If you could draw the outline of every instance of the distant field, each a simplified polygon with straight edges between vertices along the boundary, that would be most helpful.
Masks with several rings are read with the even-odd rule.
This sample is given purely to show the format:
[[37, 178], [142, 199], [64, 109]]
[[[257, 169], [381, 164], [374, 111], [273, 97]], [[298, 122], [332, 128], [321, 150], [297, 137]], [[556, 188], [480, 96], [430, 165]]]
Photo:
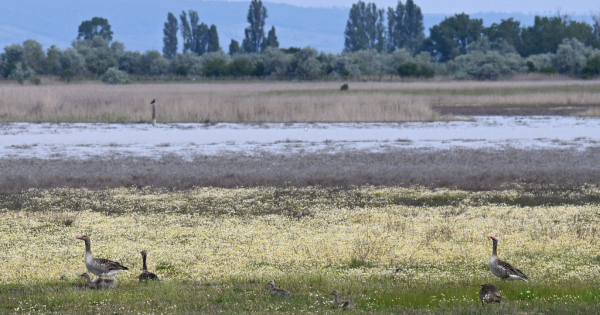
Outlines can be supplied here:
[[[204, 189], [174, 191], [147, 189], [113, 189], [93, 191], [79, 189], [35, 190], [2, 198], [0, 281], [0, 313], [194, 313], [241, 312], [324, 313], [331, 312], [329, 291], [336, 289], [357, 304], [356, 313], [387, 313], [392, 312], [456, 314], [503, 313], [598, 313], [600, 305], [598, 245], [600, 226], [597, 207], [584, 201], [597, 199], [600, 194], [598, 188], [590, 188], [562, 196], [565, 203], [551, 205], [557, 198], [551, 194], [537, 196], [537, 205], [521, 207], [517, 199], [528, 196], [512, 191], [477, 193], [446, 189], [438, 190], [368, 187], [343, 190], [310, 188]], [[83, 233], [91, 235], [93, 254], [120, 261], [131, 269], [116, 277], [119, 281], [115, 290], [95, 292], [82, 287], [84, 243], [74, 238]], [[500, 281], [489, 272], [486, 264], [492, 250], [488, 236], [493, 233], [500, 235], [499, 254], [531, 277], [531, 283]], [[499, 287], [507, 301], [505, 305], [480, 305], [477, 300], [479, 285], [489, 282]], [[138, 284], [136, 278], [140, 271], [142, 249], [149, 251], [149, 268], [163, 279], [160, 283]], [[265, 288], [268, 278], [294, 293], [289, 299], [269, 296]], [[584, 202], [579, 205], [568, 203], [577, 199]]]
[[600, 112], [600, 81], [517, 81], [495, 82], [349, 82], [349, 91], [340, 91], [341, 83], [323, 82], [256, 82], [149, 84], [110, 86], [97, 83], [85, 83], [65, 85], [59, 84], [28, 86], [0, 84], [0, 121], [59, 122], [149, 122], [151, 115], [150, 100], [157, 99], [158, 122], [390, 122], [452, 120], [457, 115], [578, 115], [597, 116]]

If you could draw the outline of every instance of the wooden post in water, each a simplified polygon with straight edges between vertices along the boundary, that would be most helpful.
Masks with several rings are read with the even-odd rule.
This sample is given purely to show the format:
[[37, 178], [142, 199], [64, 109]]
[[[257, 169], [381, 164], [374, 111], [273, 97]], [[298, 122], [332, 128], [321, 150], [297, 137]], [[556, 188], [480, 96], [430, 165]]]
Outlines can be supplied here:
[[153, 99], [151, 103], [152, 107], [152, 123], [154, 127], [156, 124], [156, 110], [155, 99]]

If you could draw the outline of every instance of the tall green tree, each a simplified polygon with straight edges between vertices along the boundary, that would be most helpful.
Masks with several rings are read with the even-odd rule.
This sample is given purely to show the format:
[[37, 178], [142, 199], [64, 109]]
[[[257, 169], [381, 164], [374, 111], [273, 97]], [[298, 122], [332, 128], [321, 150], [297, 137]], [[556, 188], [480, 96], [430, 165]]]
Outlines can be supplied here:
[[423, 19], [423, 15], [419, 6], [418, 6], [411, 0], [407, 0], [405, 7], [406, 12], [404, 18], [403, 28], [400, 30], [401, 42], [403, 46], [413, 53], [416, 53], [418, 49], [420, 49], [425, 38], [424, 32]]
[[520, 22], [513, 19], [514, 18], [508, 18], [510, 19], [503, 20], [499, 23], [494, 23], [489, 27], [485, 28], [483, 32], [487, 36], [490, 41], [492, 48], [499, 48], [501, 45], [506, 44], [513, 46], [517, 51], [522, 49], [521, 33], [521, 29]]
[[593, 30], [594, 37], [597, 42], [600, 42], [600, 11], [598, 11], [591, 14], [591, 17], [593, 21], [593, 26], [594, 32]]
[[190, 21], [191, 34], [191, 38], [189, 50], [199, 55], [203, 54], [205, 51], [206, 43], [205, 45], [208, 27], [204, 23], [200, 24], [200, 20], [197, 12], [193, 10], [189, 10], [188, 13]]
[[440, 24], [433, 26], [430, 30], [430, 37], [425, 41], [424, 45], [431, 55], [441, 61], [448, 61], [462, 54], [466, 54], [469, 45], [477, 40], [481, 36], [483, 29], [483, 21], [480, 19], [470, 19], [469, 14], [461, 13], [444, 19]]
[[420, 7], [415, 4], [412, 0], [407, 0], [405, 6], [400, 0], [395, 8], [388, 8], [388, 25], [387, 48], [388, 52], [392, 52], [397, 49], [405, 48], [412, 53], [416, 53], [421, 47], [425, 38], [423, 22], [423, 16]]
[[243, 52], [238, 41], [232, 39], [229, 46], [229, 54], [232, 55], [239, 54]]
[[26, 40], [23, 44], [23, 60], [31, 69], [37, 73], [42, 73], [44, 70], [44, 63], [46, 57], [42, 45], [38, 42], [34, 40]]
[[221, 50], [220, 44], [219, 42], [219, 38], [216, 26], [212, 24], [209, 29], [208, 34], [208, 41], [207, 52], [216, 52], [220, 50]]
[[594, 31], [592, 26], [584, 22], [579, 22], [571, 20], [567, 17], [558, 16], [552, 17], [547, 17], [535, 16], [534, 25], [527, 27], [522, 30], [522, 49], [518, 51], [523, 56], [528, 56], [533, 54], [552, 53], [556, 52], [563, 39], [574, 38], [587, 45], [597, 48], [600, 46], [600, 43], [595, 40]]
[[371, 49], [382, 51], [385, 47], [385, 36], [384, 17], [385, 11], [382, 9], [377, 9], [376, 3], [366, 3], [362, 0], [352, 5], [344, 34], [345, 36], [345, 51], [352, 52], [360, 50]]
[[386, 47], [388, 52], [390, 53], [394, 51], [400, 47], [400, 36], [398, 33], [399, 26], [397, 26], [398, 20], [398, 16], [404, 16], [404, 6], [400, 0], [398, 2], [396, 9], [389, 7], [387, 13], [387, 23], [388, 21], [387, 29], [388, 33], [387, 34], [387, 43]]
[[268, 16], [266, 7], [264, 7], [261, 0], [252, 0], [250, 4], [247, 16], [247, 20], [250, 25], [245, 30], [245, 38], [242, 43], [242, 46], [245, 52], [252, 53], [257, 53], [261, 52], [262, 44], [265, 39], [265, 32], [264, 28], [266, 19]]
[[279, 48], [279, 42], [276, 34], [276, 30], [274, 26], [272, 26], [272, 27], [268, 33], [268, 34], [265, 41], [263, 43], [262, 51], [269, 47]]
[[53, 45], [51, 47], [47, 49], [45, 62], [44, 63], [44, 73], [49, 74], [57, 74], [61, 70], [60, 61], [61, 52], [60, 49]]
[[168, 14], [167, 20], [164, 24], [163, 32], [164, 36], [163, 37], [163, 55], [167, 58], [172, 58], [176, 55], [177, 51], [177, 47], [178, 41], [177, 37], [178, 27], [178, 22], [176, 17], [170, 12]]
[[188, 23], [187, 15], [185, 11], [182, 11], [182, 12], [180, 16], [181, 26], [181, 30], [183, 42], [183, 53], [186, 53], [191, 50], [193, 40], [191, 27], [189, 21]]
[[107, 19], [99, 17], [94, 17], [90, 20], [87, 20], [82, 22], [79, 26], [77, 39], [90, 40], [97, 36], [101, 37], [104, 40], [109, 43], [112, 41], [112, 37], [113, 33], [110, 25]]
[[[183, 39], [183, 53], [192, 52], [199, 54], [200, 49], [198, 45], [202, 40], [201, 36], [206, 35], [202, 32], [205, 30], [200, 29], [199, 21], [199, 17], [196, 11], [192, 10], [188, 10], [187, 14], [183, 10], [180, 16], [182, 37]], [[188, 19], [188, 14], [189, 16], [189, 22]]]
[[208, 42], [209, 30], [208, 26], [204, 23], [202, 23], [196, 27], [195, 34], [195, 41], [194, 48], [193, 52], [194, 52], [198, 55], [202, 55], [207, 52]]

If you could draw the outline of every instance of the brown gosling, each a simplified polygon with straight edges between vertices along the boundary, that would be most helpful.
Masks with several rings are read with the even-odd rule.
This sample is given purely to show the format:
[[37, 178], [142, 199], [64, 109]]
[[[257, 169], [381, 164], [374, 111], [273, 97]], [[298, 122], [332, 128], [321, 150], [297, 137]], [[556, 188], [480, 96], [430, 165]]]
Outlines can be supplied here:
[[348, 300], [342, 300], [338, 298], [338, 296], [339, 292], [337, 290], [333, 290], [330, 294], [334, 295], [334, 300], [330, 303], [332, 303], [332, 306], [337, 308], [342, 307], [342, 309], [348, 309], [353, 308], [357, 305], [356, 304]]
[[289, 297], [292, 295], [290, 291], [281, 288], [275, 287], [275, 283], [274, 280], [268, 280], [267, 283], [268, 286], [269, 284], [269, 293], [272, 295], [277, 295], [285, 297]]
[[141, 283], [141, 281], [154, 280], [159, 280], [158, 276], [157, 275], [153, 273], [148, 271], [146, 262], [147, 254], [147, 253], [144, 249], [141, 253], [143, 261], [143, 269], [142, 273], [138, 276], [138, 279]]
[[89, 288], [94, 289], [102, 289], [111, 288], [115, 286], [116, 280], [111, 278], [103, 277], [99, 277], [96, 279], [92, 281], [89, 274], [86, 271], [79, 276], [86, 278], [86, 284]]
[[504, 302], [500, 294], [500, 292], [494, 285], [486, 284], [482, 284], [479, 292], [479, 296], [483, 306], [484, 303], [502, 303]]

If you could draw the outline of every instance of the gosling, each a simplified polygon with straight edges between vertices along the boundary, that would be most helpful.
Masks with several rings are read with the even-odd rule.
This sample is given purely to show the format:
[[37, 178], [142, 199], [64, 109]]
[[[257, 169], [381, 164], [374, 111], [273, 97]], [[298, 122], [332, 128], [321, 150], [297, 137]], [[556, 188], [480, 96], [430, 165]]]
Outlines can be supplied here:
[[343, 309], [348, 309], [353, 308], [357, 305], [356, 304], [348, 300], [342, 300], [338, 298], [339, 291], [335, 290], [330, 293], [333, 295], [334, 295], [334, 300], [331, 302], [333, 307], [339, 308], [340, 307]]
[[103, 289], [112, 288], [115, 286], [116, 280], [112, 278], [104, 277], [99, 277], [96, 279], [92, 281], [89, 274], [86, 271], [79, 276], [86, 278], [86, 286], [92, 289]]
[[274, 280], [268, 280], [267, 283], [268, 286], [269, 284], [269, 293], [272, 295], [277, 295], [285, 297], [289, 297], [292, 295], [290, 291], [281, 288], [275, 287], [275, 283]]

